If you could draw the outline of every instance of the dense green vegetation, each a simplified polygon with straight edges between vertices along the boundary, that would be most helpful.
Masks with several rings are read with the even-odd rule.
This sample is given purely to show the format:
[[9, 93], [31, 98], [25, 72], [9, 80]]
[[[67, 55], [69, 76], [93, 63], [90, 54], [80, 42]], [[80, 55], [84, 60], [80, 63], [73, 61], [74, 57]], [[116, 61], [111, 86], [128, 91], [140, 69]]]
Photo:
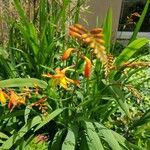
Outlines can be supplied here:
[[33, 17], [30, 19], [19, 0], [13, 0], [13, 5], [17, 14], [17, 18], [10, 17], [7, 21], [9, 29], [9, 36], [7, 41], [0, 48], [0, 66], [1, 70], [0, 75], [0, 123], [0, 149], [4, 150], [13, 149], [32, 149], [69, 150], [147, 150], [150, 146], [150, 70], [149, 39], [145, 38], [137, 38], [137, 35], [149, 6], [150, 1], [148, 0], [144, 10], [136, 26], [132, 36], [128, 44], [121, 48], [116, 44], [114, 47], [111, 42], [112, 24], [112, 17], [113, 13], [110, 8], [101, 28], [87, 29], [79, 23], [80, 8], [85, 1], [79, 0], [72, 6], [70, 0], [59, 1], [37, 0], [37, 8], [35, 8]]

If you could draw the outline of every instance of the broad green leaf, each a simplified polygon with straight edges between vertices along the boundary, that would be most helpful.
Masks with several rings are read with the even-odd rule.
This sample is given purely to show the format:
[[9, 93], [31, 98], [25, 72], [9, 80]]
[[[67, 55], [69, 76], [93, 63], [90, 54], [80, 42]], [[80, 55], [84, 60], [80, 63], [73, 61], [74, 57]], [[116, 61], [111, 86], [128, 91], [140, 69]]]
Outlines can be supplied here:
[[126, 143], [126, 139], [122, 136], [116, 132], [112, 130], [110, 130], [113, 135], [118, 142], [127, 149], [128, 149]]
[[57, 109], [54, 111], [46, 117], [44, 118], [43, 119], [41, 123], [39, 124], [35, 130], [36, 131], [42, 127], [50, 121], [63, 112], [63, 110], [66, 110], [64, 109]]
[[140, 38], [136, 40], [135, 40], [128, 45], [121, 53], [116, 59], [115, 63], [118, 67], [119, 66], [128, 61], [134, 54], [140, 50], [140, 47], [141, 49], [144, 45], [148, 44], [149, 40], [145, 38]]
[[108, 144], [112, 150], [123, 150], [114, 136], [111, 131], [111, 130], [108, 129], [102, 125], [96, 122], [94, 122], [94, 124], [98, 130], [98, 132], [99, 136], [105, 140]]
[[9, 137], [5, 134], [1, 132], [0, 133], [0, 139], [3, 138], [4, 139], [8, 139]]
[[127, 149], [128, 147], [128, 149], [139, 150], [147, 150], [144, 148], [142, 148], [136, 145], [129, 142], [122, 136], [116, 132], [111, 130], [112, 133], [115, 137], [117, 141]]
[[[65, 130], [62, 130], [58, 131], [55, 135], [55, 136], [52, 142], [53, 143], [50, 143], [49, 149], [56, 150], [60, 150], [62, 145], [62, 139], [65, 133]], [[68, 148], [68, 150], [69, 150], [69, 149]]]
[[110, 7], [105, 18], [103, 26], [103, 30], [105, 43], [106, 51], [110, 52], [108, 51], [110, 51], [111, 41], [112, 27], [112, 10]]
[[74, 132], [70, 129], [68, 129], [68, 132], [66, 137], [62, 145], [62, 150], [75, 150], [75, 137]]
[[81, 150], [85, 150], [83, 149], [89, 150], [88, 144], [87, 143], [86, 136], [84, 132], [85, 131], [82, 131], [80, 132], [81, 136], [80, 138], [82, 139], [80, 139], [81, 141], [79, 145], [79, 148], [77, 149]]
[[9, 79], [0, 81], [0, 88], [9, 87], [35, 87], [35, 85], [40, 87], [41, 88], [45, 88], [47, 87], [47, 83], [45, 81], [33, 78], [16, 78], [12, 79]]
[[8, 150], [9, 149], [20, 139], [32, 128], [36, 125], [40, 123], [41, 121], [41, 117], [37, 116], [27, 122], [19, 131], [15, 133], [9, 138], [7, 138], [9, 139], [5, 141], [1, 147], [2, 150]]
[[149, 7], [150, 1], [150, 0], [147, 0], [147, 2], [142, 13], [138, 22], [139, 23], [137, 23], [132, 36], [129, 41], [129, 43], [130, 43], [136, 39], [138, 32], [139, 32], [145, 17]]
[[86, 133], [85, 133], [87, 145], [88, 145], [88, 149], [91, 150], [104, 150], [104, 148], [98, 135], [95, 130], [95, 129], [94, 125], [90, 122], [84, 122], [83, 126], [85, 130]]

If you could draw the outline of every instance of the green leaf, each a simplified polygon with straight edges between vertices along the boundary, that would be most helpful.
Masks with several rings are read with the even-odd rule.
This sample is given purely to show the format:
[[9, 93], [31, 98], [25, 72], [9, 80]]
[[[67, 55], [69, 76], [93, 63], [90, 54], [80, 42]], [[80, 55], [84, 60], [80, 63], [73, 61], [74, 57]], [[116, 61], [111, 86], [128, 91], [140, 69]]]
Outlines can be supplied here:
[[129, 142], [122, 136], [116, 132], [112, 130], [111, 131], [112, 133], [115, 137], [117, 141], [127, 149], [127, 148], [135, 150], [147, 150], [144, 148], [142, 148], [136, 145]]
[[104, 148], [98, 135], [95, 130], [95, 129], [94, 125], [90, 122], [84, 122], [83, 126], [85, 130], [86, 134], [85, 132], [86, 136], [85, 134], [86, 138], [86, 140], [88, 147], [89, 150], [104, 150]]
[[[49, 149], [56, 150], [61, 150], [62, 140], [63, 137], [65, 133], [65, 130], [64, 129], [59, 131], [55, 134], [55, 136], [52, 142], [53, 143], [50, 143]], [[69, 150], [69, 149], [68, 148], [68, 150]]]
[[27, 106], [24, 113], [24, 118], [26, 124], [28, 120], [28, 119], [31, 109], [29, 106]]
[[130, 37], [129, 43], [130, 43], [136, 39], [138, 32], [139, 32], [145, 17], [149, 7], [150, 1], [150, 0], [147, 0], [147, 2], [142, 13], [138, 22], [139, 23], [137, 23], [131, 38]]
[[0, 88], [9, 87], [35, 87], [35, 85], [39, 86], [41, 88], [47, 88], [47, 83], [45, 81], [33, 78], [15, 78], [13, 79], [9, 79], [0, 81]]
[[17, 111], [9, 113], [6, 115], [2, 115], [0, 118], [0, 120], [5, 120], [3, 119], [9, 118], [9, 119], [13, 117], [19, 116], [23, 116], [24, 114], [24, 110], [17, 110]]
[[103, 30], [105, 43], [106, 51], [110, 52], [108, 51], [110, 51], [111, 41], [112, 27], [112, 10], [110, 7], [105, 18], [103, 26]]
[[122, 89], [121, 91], [120, 88], [116, 85], [114, 85], [110, 87], [109, 88], [114, 96], [115, 96], [115, 98], [119, 105], [126, 114], [129, 118], [130, 117], [129, 110], [129, 108], [126, 102], [125, 96], [123, 92], [122, 93]]
[[8, 150], [9, 149], [20, 139], [32, 128], [36, 125], [40, 123], [41, 121], [41, 117], [37, 116], [35, 117], [27, 122], [28, 123], [24, 125], [19, 131], [15, 133], [9, 138], [7, 138], [9, 139], [5, 141], [1, 147], [2, 150]]
[[62, 150], [75, 150], [75, 137], [74, 132], [70, 129], [68, 129], [68, 132], [66, 137], [62, 145]]
[[116, 132], [112, 130], [110, 130], [113, 135], [118, 142], [127, 149], [128, 149], [126, 143], [126, 139], [122, 136]]
[[108, 144], [112, 150], [123, 150], [119, 144], [115, 137], [112, 133], [111, 130], [108, 129], [102, 125], [96, 122], [94, 122], [94, 124], [98, 130], [98, 132], [99, 136], [103, 138]]
[[14, 5], [19, 15], [21, 20], [24, 24], [28, 25], [27, 15], [26, 17], [25, 13], [24, 10], [23, 10], [19, 1], [20, 0], [14, 0]]
[[0, 58], [1, 56], [5, 59], [8, 59], [9, 56], [8, 52], [1, 47], [0, 48]]
[[1, 132], [0, 133], [0, 140], [1, 138], [4, 139], [8, 139], [9, 137], [5, 134]]
[[65, 109], [57, 109], [54, 111], [46, 117], [44, 117], [44, 118], [40, 124], [39, 124], [35, 130], [36, 131], [42, 127], [50, 121], [63, 112]]
[[118, 67], [119, 66], [128, 61], [134, 54], [140, 50], [140, 47], [141, 49], [144, 45], [148, 44], [149, 40], [145, 38], [140, 38], [136, 40], [129, 44], [121, 53], [116, 59], [115, 63]]
[[3, 143], [4, 141], [0, 139], [0, 143]]
[[142, 126], [142, 125], [150, 123], [150, 109], [146, 111], [139, 119], [135, 121], [131, 127], [132, 129], [138, 127], [138, 126]]

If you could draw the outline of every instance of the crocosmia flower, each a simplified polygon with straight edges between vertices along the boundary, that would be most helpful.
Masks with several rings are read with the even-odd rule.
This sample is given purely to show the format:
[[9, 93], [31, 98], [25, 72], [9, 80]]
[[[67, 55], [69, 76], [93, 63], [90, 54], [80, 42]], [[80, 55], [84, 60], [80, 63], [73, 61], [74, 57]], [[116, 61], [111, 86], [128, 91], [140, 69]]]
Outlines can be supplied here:
[[84, 73], [84, 76], [87, 78], [89, 78], [91, 73], [92, 64], [90, 59], [85, 56], [82, 57], [85, 59]]
[[79, 86], [79, 81], [77, 80], [73, 80], [69, 78], [65, 75], [66, 71], [70, 69], [72, 66], [68, 67], [67, 67], [61, 70], [59, 69], [61, 68], [56, 68], [55, 70], [56, 74], [52, 75], [48, 73], [49, 74], [45, 74], [42, 76], [50, 78], [54, 81], [54, 85], [57, 86], [58, 84], [61, 88], [62, 87], [67, 90], [68, 88], [68, 86], [70, 83], [75, 84], [78, 86]]
[[14, 91], [10, 91], [10, 96], [9, 100], [8, 107], [10, 110], [10, 112], [12, 112], [14, 108], [21, 105], [21, 104], [25, 104], [25, 97], [20, 96], [15, 93]]
[[62, 58], [61, 58], [63, 61], [68, 59], [71, 54], [75, 49], [73, 48], [68, 48], [64, 53], [62, 56]]

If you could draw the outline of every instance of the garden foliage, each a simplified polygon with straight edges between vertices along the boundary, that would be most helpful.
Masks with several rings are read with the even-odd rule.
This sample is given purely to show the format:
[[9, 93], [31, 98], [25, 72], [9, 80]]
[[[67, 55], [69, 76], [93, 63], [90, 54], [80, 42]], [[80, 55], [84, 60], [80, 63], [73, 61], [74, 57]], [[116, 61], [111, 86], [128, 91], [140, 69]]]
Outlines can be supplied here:
[[[70, 0], [58, 1], [39, 0], [39, 4], [32, 19], [29, 19], [19, 0], [13, 0], [13, 4], [18, 16], [15, 21], [12, 17], [8, 21], [10, 31], [7, 46], [0, 46], [0, 65], [1, 69], [0, 76], [0, 117], [1, 121], [0, 130], [0, 149], [25, 149], [75, 150], [103, 150], [107, 149], [118, 150], [141, 150], [150, 148], [150, 111], [149, 92], [150, 84], [149, 69], [150, 65], [148, 52], [144, 53], [140, 52], [147, 46], [149, 50], [149, 39], [136, 37], [140, 24], [136, 29], [130, 41], [117, 57], [113, 52], [118, 50], [111, 44], [112, 22], [112, 9], [109, 10], [102, 26], [98, 28], [88, 29], [78, 23], [80, 8], [83, 4], [83, 0], [78, 0], [73, 7]], [[149, 4], [148, 0], [144, 10], [143, 19]], [[72, 20], [69, 23], [68, 19]]]

